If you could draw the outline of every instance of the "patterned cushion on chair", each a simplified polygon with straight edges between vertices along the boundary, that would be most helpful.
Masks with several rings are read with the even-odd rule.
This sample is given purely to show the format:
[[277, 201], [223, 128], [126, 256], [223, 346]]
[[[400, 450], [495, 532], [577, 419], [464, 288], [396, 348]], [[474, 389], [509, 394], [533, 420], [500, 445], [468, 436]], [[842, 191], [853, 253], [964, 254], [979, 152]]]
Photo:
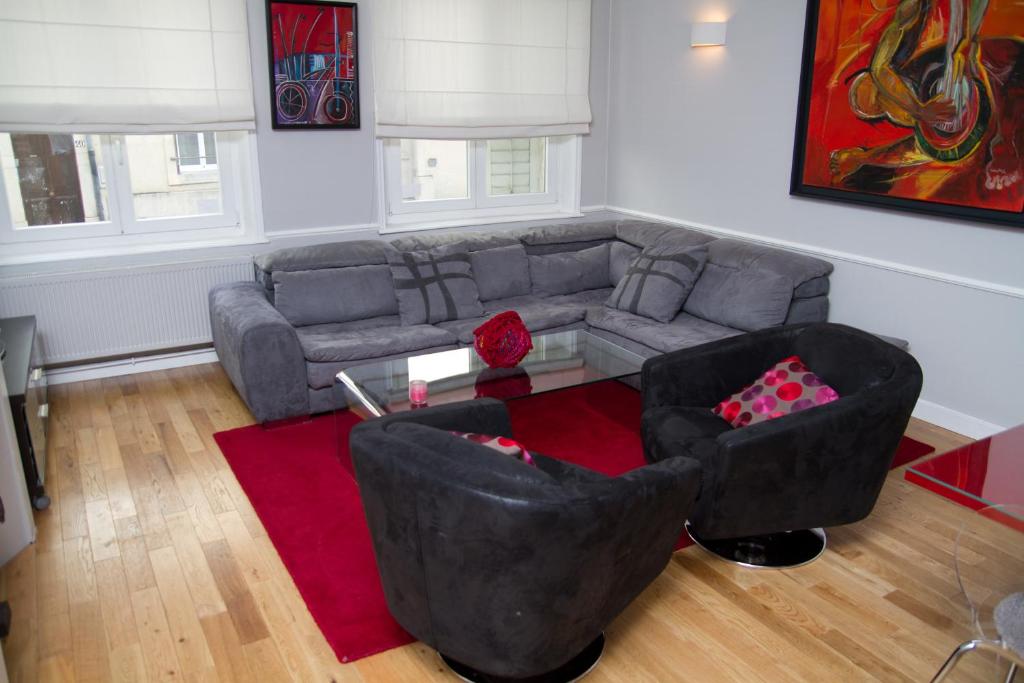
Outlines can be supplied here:
[[455, 431], [450, 431], [452, 435], [471, 441], [515, 458], [530, 466], [537, 467], [536, 463], [528, 451], [518, 441], [505, 437], [497, 437], [488, 435]]
[[440, 255], [424, 251], [396, 253], [388, 256], [399, 306], [399, 313], [403, 325], [431, 324], [452, 320], [483, 316], [483, 307], [480, 301], [477, 285], [473, 278], [470, 259], [468, 253], [456, 253]]
[[791, 356], [778, 362], [753, 383], [738, 391], [714, 407], [713, 412], [737, 428], [766, 421], [834, 401], [839, 398], [838, 393], [804, 365], [799, 356]]
[[676, 245], [647, 246], [632, 262], [606, 303], [610, 307], [663, 322], [668, 323], [678, 314], [701, 272], [707, 259], [707, 247], [703, 245], [687, 247]]

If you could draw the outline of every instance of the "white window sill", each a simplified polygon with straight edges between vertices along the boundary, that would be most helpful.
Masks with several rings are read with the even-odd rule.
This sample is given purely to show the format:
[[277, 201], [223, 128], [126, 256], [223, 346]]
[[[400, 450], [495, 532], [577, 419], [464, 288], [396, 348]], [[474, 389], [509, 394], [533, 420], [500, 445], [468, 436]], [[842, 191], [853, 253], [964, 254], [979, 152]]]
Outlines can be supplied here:
[[[237, 235], [239, 236], [164, 242], [160, 243], [150, 242], [133, 245], [123, 245], [87, 247], [44, 252], [36, 251], [25, 251], [21, 253], [6, 253], [0, 257], [0, 266], [49, 263], [87, 259], [182, 251], [263, 244], [269, 241], [264, 238], [257, 238], [251, 235]], [[5, 251], [9, 251], [14, 245], [4, 244]], [[38, 245], [34, 242], [33, 245], [23, 244], [18, 247]]]
[[584, 213], [572, 211], [551, 210], [542, 212], [507, 214], [486, 214], [448, 218], [440, 218], [422, 214], [397, 217], [389, 217], [388, 222], [378, 230], [381, 235], [428, 230], [520, 222], [546, 220], [558, 220], [583, 217]]

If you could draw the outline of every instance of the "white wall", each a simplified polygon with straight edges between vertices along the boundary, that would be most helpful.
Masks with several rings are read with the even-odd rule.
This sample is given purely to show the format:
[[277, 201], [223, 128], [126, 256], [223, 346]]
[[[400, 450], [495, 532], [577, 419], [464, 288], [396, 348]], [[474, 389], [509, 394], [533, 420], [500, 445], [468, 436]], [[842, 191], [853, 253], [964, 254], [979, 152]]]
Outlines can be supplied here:
[[[361, 130], [274, 131], [271, 127], [271, 101], [268, 70], [265, 0], [247, 0], [250, 38], [265, 231], [270, 234], [330, 227], [374, 224], [378, 222], [375, 174], [371, 24], [373, 17], [373, 0], [358, 2], [360, 76]], [[607, 135], [607, 51], [609, 0], [593, 0], [591, 79], [591, 103], [594, 114], [593, 133], [584, 138], [582, 204], [586, 206], [605, 204], [605, 171]]]
[[[792, 197], [788, 193], [802, 48], [805, 1], [797, 0], [612, 0], [608, 194], [609, 207], [620, 207], [823, 253], [835, 262], [831, 319], [910, 340], [927, 376], [920, 415], [973, 434], [1024, 422], [1024, 404], [1015, 398], [1024, 382], [1024, 280], [1022, 231]], [[689, 48], [690, 22], [729, 19], [726, 47]]]

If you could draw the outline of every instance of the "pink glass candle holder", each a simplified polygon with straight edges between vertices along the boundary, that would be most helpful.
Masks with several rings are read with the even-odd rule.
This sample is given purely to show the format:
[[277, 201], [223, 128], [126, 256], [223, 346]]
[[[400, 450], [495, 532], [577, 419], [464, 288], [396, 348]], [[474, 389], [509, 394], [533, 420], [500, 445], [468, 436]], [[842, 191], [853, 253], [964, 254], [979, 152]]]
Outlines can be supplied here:
[[410, 403], [414, 405], [421, 406], [427, 404], [428, 398], [428, 383], [424, 380], [410, 380], [408, 390]]

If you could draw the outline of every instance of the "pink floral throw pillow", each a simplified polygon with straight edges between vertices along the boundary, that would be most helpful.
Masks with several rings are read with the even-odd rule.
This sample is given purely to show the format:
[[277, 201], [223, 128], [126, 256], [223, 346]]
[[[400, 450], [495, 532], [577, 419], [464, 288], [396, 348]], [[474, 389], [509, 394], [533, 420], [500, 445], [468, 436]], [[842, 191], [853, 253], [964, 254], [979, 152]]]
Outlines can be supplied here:
[[713, 412], [727, 421], [735, 428], [755, 424], [837, 400], [838, 393], [804, 365], [799, 356], [791, 356], [779, 362], [765, 372], [757, 381], [732, 395], [714, 407]]
[[534, 460], [527, 450], [518, 441], [504, 437], [497, 437], [481, 434], [450, 431], [452, 435], [469, 440], [507, 455], [514, 457], [528, 465], [536, 467]]

